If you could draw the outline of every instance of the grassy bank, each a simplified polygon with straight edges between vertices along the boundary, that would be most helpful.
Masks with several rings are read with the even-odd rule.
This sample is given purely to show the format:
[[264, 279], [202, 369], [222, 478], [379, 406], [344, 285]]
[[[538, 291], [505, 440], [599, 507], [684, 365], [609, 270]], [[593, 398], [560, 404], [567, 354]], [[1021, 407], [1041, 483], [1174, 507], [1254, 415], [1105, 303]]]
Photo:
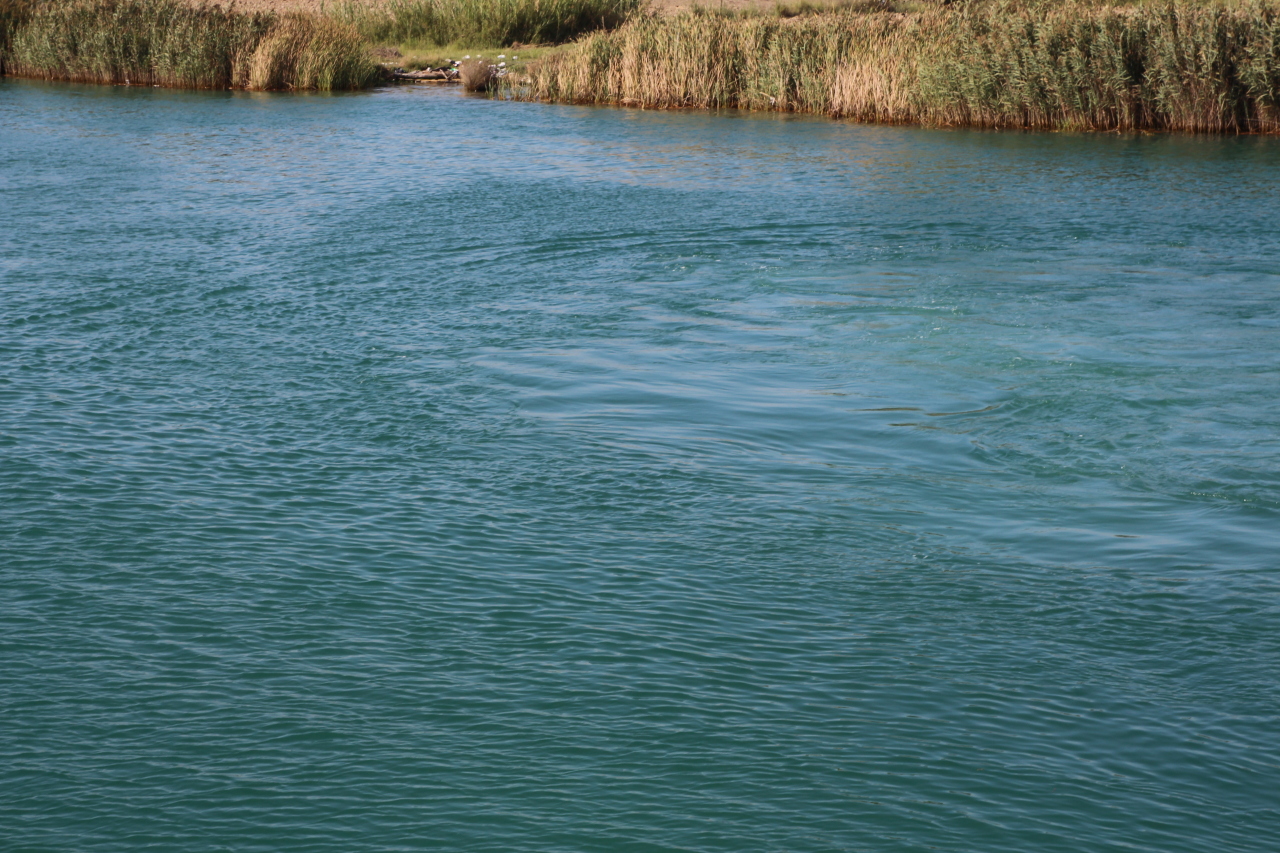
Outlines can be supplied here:
[[643, 0], [343, 0], [332, 7], [331, 12], [337, 19], [353, 24], [370, 43], [428, 46], [465, 45], [477, 47], [506, 47], [516, 44], [558, 44], [596, 30], [616, 28], [642, 8]]
[[802, 0], [768, 13], [692, 11], [670, 16], [645, 13], [642, 0], [351, 0], [330, 7], [327, 14], [247, 12], [186, 0], [0, 0], [0, 72], [47, 79], [203, 88], [338, 89], [366, 87], [380, 76], [370, 50], [377, 45], [445, 46], [459, 59], [459, 45], [498, 49], [524, 42], [525, 61], [544, 51], [526, 46], [580, 39], [543, 55], [522, 74], [505, 77], [504, 95], [522, 99], [667, 108], [740, 108], [817, 113], [868, 121], [963, 126], [1115, 130], [1160, 129], [1208, 132], [1280, 132], [1280, 0], [955, 0], [843, 0], [829, 7]]
[[1280, 7], [1264, 0], [1219, 6], [1190, 0], [1116, 6], [1081, 0], [968, 3], [908, 13], [849, 10], [792, 17], [698, 13], [637, 19], [612, 32], [594, 34], [535, 65], [522, 85], [507, 89], [510, 97], [561, 102], [622, 104], [649, 107], [741, 108], [808, 112], [880, 122], [917, 122], [935, 125], [1107, 130], [1156, 129], [1215, 132], [1280, 131]]
[[644, 0], [338, 0], [322, 14], [295, 12], [240, 12], [235, 6], [179, 0], [0, 0], [0, 73], [55, 80], [200, 88], [296, 89], [347, 89], [367, 86], [381, 75], [372, 53], [375, 46], [419, 48], [466, 45], [455, 52], [461, 55], [479, 48], [499, 48], [517, 44], [556, 44], [600, 28], [616, 27], [640, 10]]
[[351, 25], [324, 16], [304, 14], [240, 13], [232, 7], [193, 4], [179, 0], [81, 0], [69, 3], [28, 3], [0, 0], [0, 44], [6, 74], [54, 80], [199, 88], [298, 89], [351, 89], [366, 86], [378, 77], [379, 70], [364, 39]]

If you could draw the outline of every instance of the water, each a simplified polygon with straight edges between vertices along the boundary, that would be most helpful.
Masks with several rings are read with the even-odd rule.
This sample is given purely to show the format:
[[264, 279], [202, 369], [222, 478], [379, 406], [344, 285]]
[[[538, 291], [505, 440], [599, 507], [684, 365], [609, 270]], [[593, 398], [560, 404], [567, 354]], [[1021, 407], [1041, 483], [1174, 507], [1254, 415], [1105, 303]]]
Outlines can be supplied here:
[[420, 87], [323, 98], [92, 87], [0, 82], [0, 834], [11, 851], [1272, 851], [1280, 834], [1280, 684], [1280, 139], [936, 132], [782, 117], [643, 112], [493, 103]]

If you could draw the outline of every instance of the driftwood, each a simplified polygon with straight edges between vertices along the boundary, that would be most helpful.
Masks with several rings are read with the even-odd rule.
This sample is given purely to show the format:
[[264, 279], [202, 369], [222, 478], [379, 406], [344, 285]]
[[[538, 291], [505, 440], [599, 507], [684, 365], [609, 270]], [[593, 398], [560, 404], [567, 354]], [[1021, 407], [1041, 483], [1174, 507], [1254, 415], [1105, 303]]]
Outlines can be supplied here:
[[390, 80], [420, 83], [444, 83], [459, 82], [459, 73], [457, 67], [443, 67], [438, 69], [429, 68], [417, 71], [410, 71], [400, 68], [390, 70], [389, 75]]
[[447, 66], [411, 71], [398, 67], [383, 66], [385, 79], [396, 82], [431, 83], [461, 83], [467, 91], [486, 91], [499, 79], [507, 75], [509, 71], [506, 61], [494, 64], [479, 59], [475, 60], [468, 59], [461, 62], [454, 62]]

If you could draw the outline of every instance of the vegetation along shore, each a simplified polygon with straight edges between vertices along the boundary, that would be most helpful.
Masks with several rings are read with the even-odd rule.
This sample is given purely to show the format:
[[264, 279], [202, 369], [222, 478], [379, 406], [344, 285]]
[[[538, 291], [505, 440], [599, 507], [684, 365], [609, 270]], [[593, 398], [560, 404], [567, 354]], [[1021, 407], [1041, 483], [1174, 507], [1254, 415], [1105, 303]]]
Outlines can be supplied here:
[[1155, 129], [1226, 132], [1280, 132], [1280, 9], [1263, 3], [1217, 6], [1186, 2], [1118, 7], [1082, 2], [1051, 3], [1003, 2], [936, 8], [910, 14], [850, 11], [792, 17], [704, 14], [639, 18], [612, 32], [593, 34], [534, 67], [524, 88], [512, 88], [515, 97], [565, 102], [631, 104], [641, 106], [791, 110], [882, 122], [917, 122], [938, 125], [1110, 130]]
[[385, 76], [378, 58], [517, 46], [530, 61], [491, 82], [494, 95], [513, 99], [663, 108], [733, 108], [805, 112], [867, 121], [1017, 128], [1280, 133], [1280, 6], [1273, 0], [1175, 0], [1107, 3], [1096, 0], [958, 0], [952, 3], [881, 0], [830, 7], [656, 8], [635, 0], [392, 0], [305, 6], [304, 0], [258, 0], [243, 9], [172, 0], [76, 0], [72, 3], [0, 0], [0, 60], [4, 73], [49, 79], [176, 86], [305, 89], [363, 88]]
[[18, 0], [0, 0], [0, 46], [3, 50], [3, 69], [6, 74], [55, 80], [196, 88], [325, 89], [360, 88], [376, 80], [380, 72], [365, 40], [352, 26], [324, 15], [237, 11], [234, 7], [195, 5], [177, 0], [90, 0], [68, 3], [25, 3]]

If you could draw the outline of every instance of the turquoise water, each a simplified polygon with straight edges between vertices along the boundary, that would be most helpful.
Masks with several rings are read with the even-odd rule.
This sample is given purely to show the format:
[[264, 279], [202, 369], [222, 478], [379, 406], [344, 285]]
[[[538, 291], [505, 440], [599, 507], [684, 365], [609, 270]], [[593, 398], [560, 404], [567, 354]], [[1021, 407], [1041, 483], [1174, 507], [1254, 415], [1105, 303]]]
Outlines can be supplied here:
[[7, 851], [1273, 851], [1280, 831], [1280, 139], [939, 132], [771, 116], [663, 113], [496, 103], [418, 87], [327, 98], [98, 88], [0, 81], [0, 847]]

